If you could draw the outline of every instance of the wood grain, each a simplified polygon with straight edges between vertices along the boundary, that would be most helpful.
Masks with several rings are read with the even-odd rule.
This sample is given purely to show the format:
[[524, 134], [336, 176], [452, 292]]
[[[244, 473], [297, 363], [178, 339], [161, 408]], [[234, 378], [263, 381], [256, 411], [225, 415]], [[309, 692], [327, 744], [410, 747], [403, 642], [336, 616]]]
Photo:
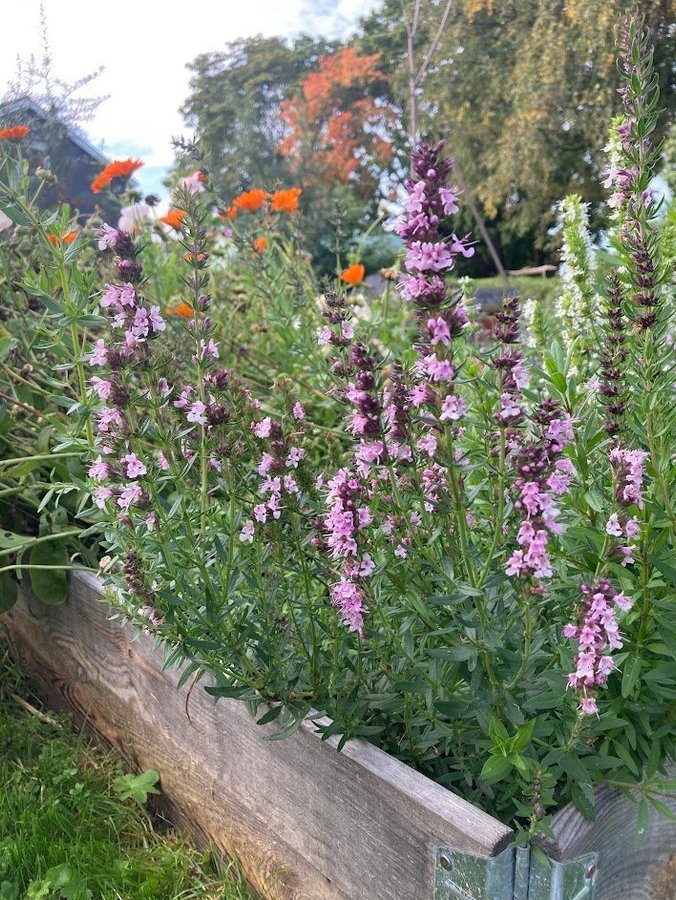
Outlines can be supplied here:
[[[651, 808], [645, 836], [639, 844], [636, 840], [638, 805], [623, 793], [601, 786], [595, 793], [596, 820], [592, 822], [586, 819], [570, 804], [554, 816], [553, 829], [557, 838], [557, 846], [552, 854], [561, 859], [571, 859], [592, 852], [597, 854], [597, 877], [593, 900], [676, 900], [676, 822]], [[676, 814], [676, 798], [672, 796], [659, 798]]]
[[222, 851], [240, 860], [251, 883], [270, 900], [433, 900], [435, 850], [442, 847], [486, 857], [497, 854], [509, 844], [513, 833], [500, 822], [366, 742], [354, 739], [338, 754], [332, 745], [337, 739], [322, 742], [310, 722], [282, 742], [265, 740], [276, 725], [256, 726], [242, 703], [223, 699], [216, 704], [199, 687], [192, 690], [188, 717], [186, 713], [186, 686], [177, 692], [178, 671], [162, 669], [163, 653], [154, 649], [154, 640], [111, 618], [112, 608], [102, 600], [99, 581], [88, 575], [73, 577], [70, 600], [58, 607], [48, 607], [26, 596], [5, 616], [9, 633], [25, 667], [39, 679], [52, 705], [75, 713], [140, 768], [158, 768], [173, 820], [204, 844], [213, 841]]

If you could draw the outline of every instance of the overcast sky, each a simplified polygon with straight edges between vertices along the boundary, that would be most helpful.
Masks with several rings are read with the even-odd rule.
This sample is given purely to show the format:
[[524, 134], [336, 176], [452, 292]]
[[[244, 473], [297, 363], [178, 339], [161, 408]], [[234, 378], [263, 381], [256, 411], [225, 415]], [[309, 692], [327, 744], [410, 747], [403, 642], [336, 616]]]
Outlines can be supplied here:
[[[185, 131], [178, 111], [187, 95], [189, 74], [185, 66], [200, 53], [221, 49], [226, 42], [255, 34], [293, 36], [302, 32], [332, 37], [350, 34], [360, 17], [377, 6], [380, 0], [194, 0], [176, 5], [155, 0], [116, 0], [108, 5], [87, 0], [44, 0], [53, 60], [54, 75], [71, 81], [105, 65], [105, 71], [82, 95], [111, 95], [99, 108], [94, 120], [83, 125], [93, 143], [113, 157], [139, 156], [147, 165], [136, 175], [144, 190], [155, 190], [173, 157], [170, 138]], [[27, 61], [31, 54], [40, 55], [39, 14], [40, 0], [1, 0], [3, 26], [0, 30], [0, 96], [15, 73], [17, 54]]]

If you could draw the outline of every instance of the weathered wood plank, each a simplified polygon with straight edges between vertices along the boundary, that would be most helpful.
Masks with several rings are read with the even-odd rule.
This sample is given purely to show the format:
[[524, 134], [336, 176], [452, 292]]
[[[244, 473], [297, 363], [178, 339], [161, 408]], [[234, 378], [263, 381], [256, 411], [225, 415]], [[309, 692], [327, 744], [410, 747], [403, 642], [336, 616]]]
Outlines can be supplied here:
[[[636, 840], [638, 804], [621, 792], [604, 786], [595, 791], [595, 821], [591, 822], [583, 817], [571, 804], [554, 816], [553, 828], [558, 844], [553, 855], [562, 860], [571, 859], [590, 853], [597, 853], [597, 878], [593, 900], [676, 900], [676, 822], [660, 814], [651, 807], [645, 836], [639, 844]], [[659, 798], [676, 814], [676, 799], [672, 796]]]
[[98, 580], [80, 575], [74, 578], [69, 602], [49, 608], [25, 596], [6, 616], [9, 632], [27, 668], [38, 677], [54, 706], [71, 710], [140, 767], [158, 768], [174, 820], [202, 841], [212, 840], [221, 850], [240, 859], [251, 882], [266, 897], [281, 900], [433, 900], [434, 852], [441, 846], [481, 856], [493, 856], [508, 845], [513, 833], [498, 821], [368, 743], [351, 740], [340, 754], [330, 745], [338, 739], [322, 742], [309, 722], [285, 741], [265, 741], [276, 725], [256, 726], [242, 703], [223, 699], [216, 704], [200, 689], [193, 690], [186, 715], [187, 686], [177, 693], [178, 672], [162, 670], [162, 654], [153, 649], [153, 639], [109, 619], [112, 610], [102, 599]]

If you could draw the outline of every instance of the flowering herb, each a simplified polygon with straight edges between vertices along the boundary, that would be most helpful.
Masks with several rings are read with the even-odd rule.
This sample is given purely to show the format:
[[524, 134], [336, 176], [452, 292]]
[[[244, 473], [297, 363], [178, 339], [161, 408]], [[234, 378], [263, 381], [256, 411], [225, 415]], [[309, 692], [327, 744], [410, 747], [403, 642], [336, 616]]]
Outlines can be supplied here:
[[[242, 698], [290, 731], [315, 709], [323, 735], [363, 736], [530, 835], [546, 828], [548, 814], [571, 799], [588, 815], [594, 786], [608, 778], [652, 798], [663, 761], [673, 754], [670, 685], [674, 632], [668, 613], [673, 593], [673, 483], [666, 278], [648, 185], [654, 156], [648, 146], [654, 103], [650, 56], [642, 23], [623, 31], [626, 120], [617, 131], [619, 157], [610, 174], [619, 254], [563, 329], [555, 318], [539, 324], [535, 349], [524, 339], [520, 299], [507, 295], [487, 329], [448, 277], [475, 246], [452, 225], [462, 200], [441, 144], [416, 148], [401, 215], [394, 226], [404, 243], [398, 293], [383, 324], [360, 317], [350, 286], [364, 280], [361, 263], [314, 303], [315, 283], [294, 235], [302, 220], [271, 213], [294, 212], [298, 194], [252, 190], [233, 200], [232, 211], [264, 210], [268, 252], [254, 246], [259, 220], [226, 214], [246, 290], [228, 276], [211, 280], [213, 215], [201, 167], [180, 182], [172, 195], [176, 240], [166, 241], [186, 292], [162, 292], [164, 268], [152, 264], [157, 248], [135, 229], [103, 225], [98, 240], [109, 280], [97, 299], [108, 326], [90, 315], [96, 329], [87, 352], [77, 343], [74, 373], [86, 357], [90, 375], [77, 405], [92, 431], [87, 466], [91, 516], [103, 527], [111, 595], [123, 613], [167, 644], [171, 662], [188, 661], [205, 676], [211, 695]], [[569, 201], [578, 223], [568, 237], [571, 272], [585, 273], [583, 291], [594, 269], [593, 250], [582, 237], [582, 209]], [[231, 331], [241, 313], [257, 337], [232, 348]], [[61, 266], [68, 251], [40, 241]], [[227, 281], [229, 302], [218, 305], [213, 295]], [[190, 144], [191, 168], [201, 165], [198, 149]]]

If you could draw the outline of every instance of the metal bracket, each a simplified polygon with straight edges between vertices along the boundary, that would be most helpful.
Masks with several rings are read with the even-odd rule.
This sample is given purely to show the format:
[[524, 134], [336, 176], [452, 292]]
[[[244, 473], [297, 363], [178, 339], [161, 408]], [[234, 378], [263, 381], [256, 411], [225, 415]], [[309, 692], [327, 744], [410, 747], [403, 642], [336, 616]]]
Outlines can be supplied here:
[[590, 854], [565, 862], [553, 861], [538, 848], [534, 850], [527, 846], [508, 849], [490, 859], [463, 854], [443, 848], [437, 851], [435, 873], [435, 900], [543, 900], [593, 900], [596, 877], [596, 855]]

